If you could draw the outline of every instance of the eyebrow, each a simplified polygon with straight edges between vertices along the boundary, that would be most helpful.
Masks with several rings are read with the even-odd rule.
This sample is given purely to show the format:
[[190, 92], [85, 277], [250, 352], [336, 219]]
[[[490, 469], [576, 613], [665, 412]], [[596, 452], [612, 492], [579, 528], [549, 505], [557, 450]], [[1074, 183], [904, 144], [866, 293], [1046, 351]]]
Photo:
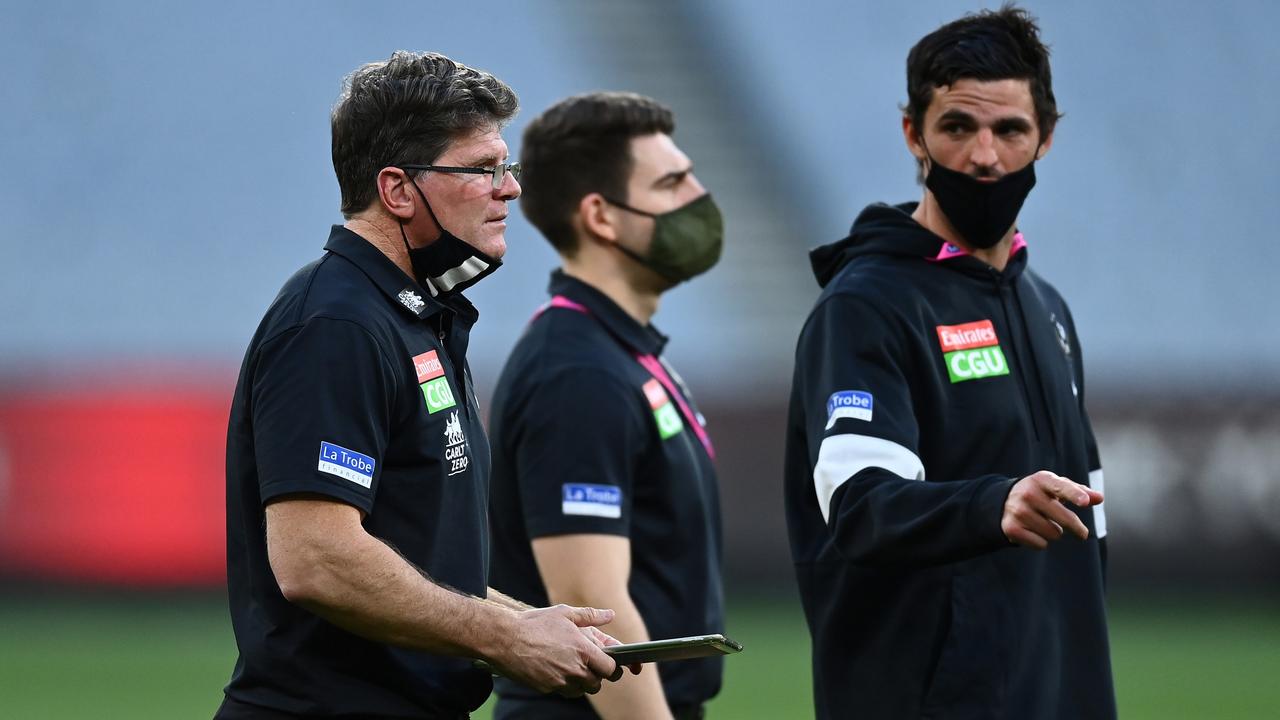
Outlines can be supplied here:
[[499, 164], [496, 153], [487, 153], [475, 159], [466, 162], [465, 165], [472, 167], [493, 167]]
[[495, 166], [501, 162], [498, 158], [498, 151], [494, 149], [486, 149], [482, 148], [474, 151], [474, 154], [463, 155], [452, 163], [437, 162], [432, 164], [452, 164], [465, 167], [490, 167]]
[[938, 124], [950, 121], [968, 123], [966, 124], [976, 125], [976, 119], [968, 113], [955, 109], [944, 112], [937, 120]]
[[693, 166], [691, 165], [683, 169], [669, 172], [661, 176], [653, 182], [652, 186], [657, 187], [668, 184], [677, 184], [693, 171]]
[[[991, 126], [997, 130], [1010, 129], [1029, 131], [1032, 127], [1031, 123], [1026, 119], [1020, 116], [1010, 116], [996, 119]], [[976, 118], [970, 114], [960, 110], [952, 109], [942, 114], [937, 120], [937, 124], [948, 122], [958, 122], [973, 126], [978, 124]]]
[[1009, 130], [1030, 131], [1033, 127], [1028, 121], [1020, 117], [1012, 117], [999, 119], [994, 123], [994, 127], [997, 131], [1009, 129]]

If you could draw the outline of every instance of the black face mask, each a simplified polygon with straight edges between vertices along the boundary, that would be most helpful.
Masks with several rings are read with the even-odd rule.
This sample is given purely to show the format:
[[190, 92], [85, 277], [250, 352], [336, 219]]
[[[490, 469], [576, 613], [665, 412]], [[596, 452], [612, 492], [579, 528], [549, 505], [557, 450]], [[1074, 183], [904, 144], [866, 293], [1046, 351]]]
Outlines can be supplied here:
[[988, 249], [997, 244], [1013, 226], [1027, 196], [1035, 184], [1034, 160], [1022, 169], [1007, 174], [994, 182], [979, 181], [965, 173], [948, 169], [930, 156], [930, 169], [925, 181], [926, 187], [931, 191], [950, 223], [969, 245], [978, 249]]
[[487, 255], [446, 230], [436, 216], [424, 194], [410, 176], [409, 181], [419, 195], [436, 225], [440, 228], [440, 236], [426, 247], [412, 248], [408, 244], [403, 221], [400, 222], [400, 229], [416, 280], [434, 297], [452, 295], [463, 291], [494, 272], [502, 265], [501, 260]]

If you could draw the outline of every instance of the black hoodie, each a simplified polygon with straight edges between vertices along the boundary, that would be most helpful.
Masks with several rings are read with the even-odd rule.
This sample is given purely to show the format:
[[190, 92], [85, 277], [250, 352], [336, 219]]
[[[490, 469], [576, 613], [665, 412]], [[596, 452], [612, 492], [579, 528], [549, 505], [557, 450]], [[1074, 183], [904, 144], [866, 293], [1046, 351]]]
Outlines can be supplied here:
[[817, 718], [1006, 718], [1083, 720], [1116, 716], [1104, 606], [1105, 522], [1101, 507], [1076, 511], [1091, 532], [1086, 542], [1069, 535], [1042, 552], [1010, 545], [1000, 527], [1003, 504], [1015, 481], [1043, 469], [1101, 490], [1102, 474], [1087, 414], [1079, 343], [1069, 311], [1057, 291], [1027, 267], [1027, 252], [1019, 234], [1005, 270], [998, 271], [927, 231], [911, 218], [913, 204], [870, 206], [859, 215], [848, 238], [812, 251], [813, 270], [823, 290], [800, 335], [787, 431], [785, 498], [792, 552], [811, 637]]

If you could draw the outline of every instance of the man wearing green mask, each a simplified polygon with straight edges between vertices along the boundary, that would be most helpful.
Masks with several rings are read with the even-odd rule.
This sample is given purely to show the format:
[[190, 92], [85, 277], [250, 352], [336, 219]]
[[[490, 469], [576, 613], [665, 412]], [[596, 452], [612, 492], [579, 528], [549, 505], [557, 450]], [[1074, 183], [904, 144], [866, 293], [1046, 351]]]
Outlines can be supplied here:
[[[596, 93], [564, 99], [534, 120], [524, 132], [522, 151], [523, 212], [555, 248], [563, 263], [550, 279], [550, 302], [539, 310], [512, 353], [495, 390], [491, 419], [494, 468], [490, 504], [493, 531], [492, 570], [495, 587], [529, 604], [590, 602], [617, 612], [605, 631], [626, 643], [723, 631], [719, 502], [712, 444], [689, 391], [660, 356], [666, 340], [650, 323], [663, 292], [709, 269], [719, 258], [723, 233], [719, 210], [692, 172], [692, 162], [672, 141], [673, 113], [650, 98], [624, 93]], [[697, 718], [721, 686], [721, 660], [701, 658], [653, 668], [608, 687], [587, 702], [540, 695], [499, 679], [496, 718]]]

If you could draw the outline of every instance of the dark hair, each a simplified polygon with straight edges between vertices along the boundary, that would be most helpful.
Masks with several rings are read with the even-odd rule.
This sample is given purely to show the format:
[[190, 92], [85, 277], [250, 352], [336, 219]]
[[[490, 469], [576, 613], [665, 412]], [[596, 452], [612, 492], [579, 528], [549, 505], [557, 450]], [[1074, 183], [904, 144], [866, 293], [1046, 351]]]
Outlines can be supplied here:
[[345, 78], [342, 92], [331, 114], [333, 164], [341, 190], [341, 212], [347, 218], [368, 208], [377, 196], [376, 177], [381, 168], [402, 164], [429, 164], [435, 161], [453, 139], [472, 131], [505, 124], [518, 110], [518, 100], [511, 88], [487, 72], [470, 68], [439, 54], [396, 51], [388, 61], [365, 64]]
[[558, 251], [570, 257], [578, 250], [571, 219], [582, 197], [593, 192], [627, 203], [627, 185], [634, 164], [630, 149], [630, 139], [655, 133], [672, 134], [675, 120], [670, 109], [653, 99], [633, 93], [597, 92], [567, 98], [549, 108], [533, 120], [524, 131], [521, 150], [522, 178], [521, 211]]
[[953, 85], [957, 80], [969, 78], [984, 81], [1010, 79], [1028, 79], [1041, 140], [1050, 133], [1061, 116], [1058, 112], [1052, 86], [1048, 48], [1040, 41], [1037, 21], [1027, 11], [1007, 3], [999, 11], [984, 10], [949, 23], [922, 38], [911, 50], [907, 59], [907, 79], [908, 101], [903, 110], [917, 130], [922, 133], [925, 112], [931, 102], [935, 88]]

